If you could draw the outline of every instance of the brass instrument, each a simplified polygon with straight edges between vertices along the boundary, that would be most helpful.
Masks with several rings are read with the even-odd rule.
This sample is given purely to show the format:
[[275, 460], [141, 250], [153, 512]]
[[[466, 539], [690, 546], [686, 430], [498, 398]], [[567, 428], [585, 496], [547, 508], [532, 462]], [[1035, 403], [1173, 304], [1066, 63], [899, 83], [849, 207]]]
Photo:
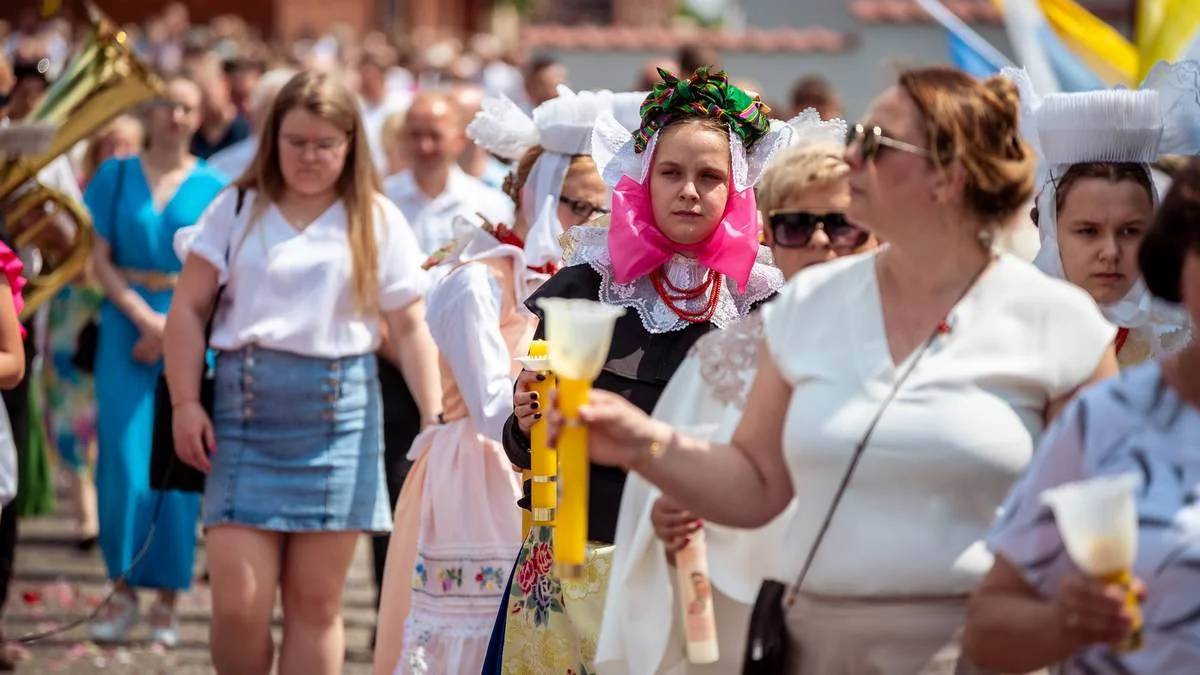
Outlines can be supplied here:
[[[163, 82], [135, 57], [125, 32], [89, 2], [85, 4], [93, 26], [89, 38], [48, 91], [44, 102], [21, 122], [57, 127], [48, 150], [32, 155], [0, 155], [0, 203], [7, 236], [15, 248], [35, 247], [42, 257], [42, 273], [31, 277], [25, 291], [25, 304], [21, 317], [24, 321], [86, 268], [94, 239], [92, 220], [85, 208], [59, 191], [35, 182], [39, 171], [80, 141], [89, 137], [114, 118], [136, 105], [163, 96]], [[74, 233], [64, 233], [56, 226], [63, 214], [75, 223]]]

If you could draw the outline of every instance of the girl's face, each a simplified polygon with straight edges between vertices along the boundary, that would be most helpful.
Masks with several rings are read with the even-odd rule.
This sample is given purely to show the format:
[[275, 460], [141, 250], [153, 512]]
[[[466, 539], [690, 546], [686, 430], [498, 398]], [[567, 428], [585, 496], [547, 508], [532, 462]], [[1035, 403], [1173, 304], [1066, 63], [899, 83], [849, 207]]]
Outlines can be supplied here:
[[1067, 280], [1087, 291], [1099, 303], [1105, 305], [1118, 302], [1127, 294], [1139, 277], [1137, 253], [1153, 213], [1153, 204], [1144, 187], [1134, 180], [1124, 180], [1116, 183], [1100, 178], [1084, 178], [1072, 182], [1057, 218], [1057, 236], [1061, 260]]
[[167, 98], [155, 103], [149, 121], [152, 138], [189, 140], [196, 132], [201, 122], [201, 92], [197, 85], [189, 80], [176, 79], [167, 84]]
[[323, 194], [334, 188], [343, 171], [349, 151], [349, 139], [347, 134], [329, 121], [301, 108], [295, 108], [285, 114], [280, 125], [277, 142], [280, 169], [288, 188], [303, 196], [315, 196]]
[[684, 123], [669, 127], [660, 133], [650, 173], [650, 190], [654, 216], [658, 228], [668, 239], [681, 244], [693, 244], [704, 240], [714, 231], [725, 211], [731, 188], [731, 152], [728, 134], [694, 123]]

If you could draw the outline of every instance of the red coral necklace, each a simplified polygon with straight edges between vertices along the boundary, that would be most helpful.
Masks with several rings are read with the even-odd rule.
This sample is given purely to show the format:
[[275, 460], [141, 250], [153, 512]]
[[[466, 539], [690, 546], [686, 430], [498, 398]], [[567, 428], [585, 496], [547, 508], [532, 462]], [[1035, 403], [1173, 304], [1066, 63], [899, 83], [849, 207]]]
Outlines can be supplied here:
[[[715, 313], [723, 280], [723, 275], [712, 270], [708, 270], [700, 284], [692, 288], [681, 288], [674, 285], [669, 278], [662, 266], [649, 274], [653, 287], [665, 304], [680, 318], [689, 323], [704, 323], [710, 321]], [[707, 292], [709, 298], [703, 308], [697, 311], [688, 310], [684, 305], [687, 301], [704, 296]]]

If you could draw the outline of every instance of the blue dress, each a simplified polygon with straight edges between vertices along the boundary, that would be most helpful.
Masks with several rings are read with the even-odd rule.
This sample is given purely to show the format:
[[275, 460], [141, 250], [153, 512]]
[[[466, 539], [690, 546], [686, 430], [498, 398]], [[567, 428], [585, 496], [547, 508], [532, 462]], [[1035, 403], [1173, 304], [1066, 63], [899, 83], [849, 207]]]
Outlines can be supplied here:
[[[134, 361], [131, 353], [140, 333], [131, 320], [107, 300], [102, 304], [94, 378], [97, 406], [98, 453], [96, 479], [100, 526], [99, 543], [110, 579], [116, 579], [127, 570], [146, 542], [159, 493], [148, 487], [155, 387], [162, 365], [148, 366]], [[118, 268], [178, 274], [182, 266], [173, 249], [174, 232], [195, 223], [227, 180], [200, 161], [160, 212], [155, 206], [139, 157], [106, 161], [98, 170], [83, 198], [93, 217], [97, 235], [111, 244], [114, 263]], [[191, 586], [200, 498], [198, 494], [166, 492], [149, 548], [127, 579], [131, 587], [184, 590]], [[166, 314], [172, 297], [172, 290], [152, 292], [135, 284], [134, 288], [155, 312]]]

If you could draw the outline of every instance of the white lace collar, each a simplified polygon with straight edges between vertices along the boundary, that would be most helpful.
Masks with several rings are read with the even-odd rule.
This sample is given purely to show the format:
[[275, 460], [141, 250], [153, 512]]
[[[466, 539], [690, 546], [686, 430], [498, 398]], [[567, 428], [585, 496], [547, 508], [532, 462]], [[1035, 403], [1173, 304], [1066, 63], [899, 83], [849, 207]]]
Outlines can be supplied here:
[[[616, 283], [613, 278], [612, 265], [607, 243], [607, 227], [577, 226], [568, 230], [568, 256], [565, 262], [567, 266], [587, 264], [600, 275], [601, 281], [597, 300], [606, 304], [633, 309], [638, 315], [645, 329], [653, 335], [683, 330], [691, 324], [677, 315], [660, 297], [647, 276], [625, 284]], [[722, 329], [750, 313], [756, 304], [772, 296], [784, 283], [781, 271], [775, 266], [770, 250], [761, 246], [744, 293], [739, 293], [735, 282], [724, 277], [711, 323]], [[693, 288], [703, 282], [708, 269], [694, 259], [676, 255], [664, 266], [668, 279], [678, 288]], [[701, 312], [708, 301], [707, 295], [684, 302], [682, 308], [688, 311]]]

